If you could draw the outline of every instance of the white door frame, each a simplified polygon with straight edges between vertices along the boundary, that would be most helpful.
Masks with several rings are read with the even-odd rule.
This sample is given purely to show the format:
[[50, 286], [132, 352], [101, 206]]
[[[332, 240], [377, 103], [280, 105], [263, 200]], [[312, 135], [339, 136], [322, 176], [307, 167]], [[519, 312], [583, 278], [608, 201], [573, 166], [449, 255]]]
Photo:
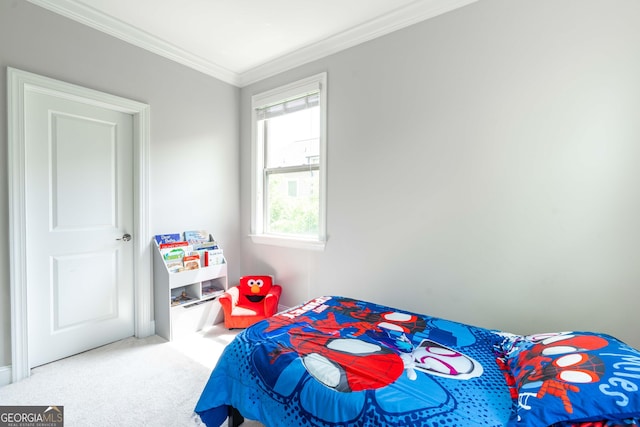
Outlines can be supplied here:
[[28, 351], [26, 241], [25, 182], [26, 178], [25, 147], [25, 111], [24, 100], [26, 91], [35, 91], [129, 114], [134, 118], [134, 143], [133, 163], [134, 186], [133, 190], [134, 202], [134, 278], [135, 336], [141, 338], [154, 334], [154, 328], [151, 316], [152, 292], [149, 214], [149, 166], [150, 128], [149, 105], [8, 67], [7, 71], [8, 115], [8, 164], [11, 311], [12, 355], [12, 383], [30, 376]]

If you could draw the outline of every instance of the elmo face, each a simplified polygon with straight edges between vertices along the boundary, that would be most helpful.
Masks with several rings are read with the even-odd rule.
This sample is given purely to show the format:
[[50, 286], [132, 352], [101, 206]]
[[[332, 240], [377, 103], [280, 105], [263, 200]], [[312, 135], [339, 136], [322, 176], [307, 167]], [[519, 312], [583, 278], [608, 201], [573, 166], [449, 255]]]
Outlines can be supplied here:
[[240, 279], [240, 290], [247, 300], [254, 303], [258, 303], [262, 301], [268, 293], [272, 285], [272, 280], [271, 276], [245, 276]]

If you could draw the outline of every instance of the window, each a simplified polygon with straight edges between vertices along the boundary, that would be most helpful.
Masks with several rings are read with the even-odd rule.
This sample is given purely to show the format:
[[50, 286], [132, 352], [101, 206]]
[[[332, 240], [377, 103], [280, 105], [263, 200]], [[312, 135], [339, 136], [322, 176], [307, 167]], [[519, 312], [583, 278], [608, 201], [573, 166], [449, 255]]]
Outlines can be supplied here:
[[326, 154], [326, 72], [285, 86], [252, 97], [253, 133], [252, 230], [251, 236], [254, 242], [323, 250], [326, 238]]

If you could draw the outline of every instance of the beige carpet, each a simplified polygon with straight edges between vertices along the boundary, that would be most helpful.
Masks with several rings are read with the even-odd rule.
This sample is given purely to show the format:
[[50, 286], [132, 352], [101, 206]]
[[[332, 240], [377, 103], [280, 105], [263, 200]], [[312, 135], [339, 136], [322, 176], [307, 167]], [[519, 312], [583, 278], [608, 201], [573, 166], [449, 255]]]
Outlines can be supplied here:
[[[169, 426], [174, 427], [203, 425], [193, 411], [198, 399], [211, 371], [224, 347], [236, 335], [215, 327], [210, 330], [181, 341], [169, 342], [158, 336], [141, 339], [130, 338], [33, 369], [30, 378], [0, 388], [0, 405], [64, 406], [64, 427], [137, 426]], [[261, 424], [247, 420], [244, 426], [260, 426]]]

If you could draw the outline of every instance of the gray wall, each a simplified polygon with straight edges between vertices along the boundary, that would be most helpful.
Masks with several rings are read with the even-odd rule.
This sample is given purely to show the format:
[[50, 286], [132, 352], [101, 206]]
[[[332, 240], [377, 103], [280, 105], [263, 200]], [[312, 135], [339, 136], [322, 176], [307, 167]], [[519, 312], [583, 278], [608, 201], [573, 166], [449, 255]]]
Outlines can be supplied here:
[[[482, 1], [239, 90], [23, 1], [0, 0], [0, 100], [6, 100], [6, 69], [7, 65], [151, 104], [151, 233], [198, 227], [211, 229], [226, 248], [232, 282], [240, 273], [273, 272], [284, 287], [283, 304], [291, 306], [320, 293], [348, 295], [466, 322], [523, 333], [568, 329], [593, 329], [611, 333], [640, 347], [635, 325], [636, 304], [640, 299], [640, 226], [640, 168], [635, 167], [640, 151], [640, 27], [636, 25], [640, 4], [635, 0], [576, 0]], [[322, 71], [329, 71], [328, 245], [324, 253], [255, 245], [249, 241], [250, 153], [249, 113], [250, 95]], [[0, 174], [0, 367], [10, 364], [7, 176]], [[0, 163], [7, 164], [6, 105], [0, 101]], [[176, 176], [201, 183], [190, 191]]]
[[[0, 115], [0, 164], [7, 165], [6, 66], [17, 68], [150, 104], [151, 124], [151, 186], [150, 191], [151, 233], [178, 232], [187, 229], [202, 228], [210, 230], [222, 244], [229, 259], [231, 279], [239, 275], [238, 210], [239, 195], [238, 172], [238, 133], [239, 89], [52, 13], [24, 1], [0, 0]], [[0, 177], [0, 367], [9, 365], [11, 357], [8, 221], [8, 199], [7, 176], [4, 172]]]
[[[613, 334], [640, 347], [636, 313], [640, 294], [640, 166], [640, 2], [633, 0], [539, 0], [533, 1], [485, 0], [241, 89], [241, 231], [243, 272], [272, 272], [284, 287], [283, 305], [295, 305], [307, 297], [328, 294], [346, 295], [516, 333], [589, 329]], [[325, 252], [313, 252], [253, 244], [247, 237], [250, 225], [250, 95], [323, 71], [328, 71], [328, 241]]]

